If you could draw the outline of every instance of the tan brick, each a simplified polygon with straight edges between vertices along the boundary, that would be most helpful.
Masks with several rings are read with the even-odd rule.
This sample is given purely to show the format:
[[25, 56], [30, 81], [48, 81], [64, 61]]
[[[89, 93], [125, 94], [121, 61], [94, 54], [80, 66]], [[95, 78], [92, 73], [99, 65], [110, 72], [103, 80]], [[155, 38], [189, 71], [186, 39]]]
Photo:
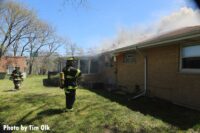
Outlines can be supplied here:
[[153, 96], [159, 97], [170, 101], [176, 103], [195, 108], [200, 109], [200, 103], [199, 99], [200, 95], [200, 74], [186, 74], [179, 72], [179, 65], [180, 61], [179, 57], [180, 53], [180, 44], [174, 44], [174, 45], [159, 47], [151, 48], [147, 50], [148, 62], [148, 89], [150, 90], [150, 94]]

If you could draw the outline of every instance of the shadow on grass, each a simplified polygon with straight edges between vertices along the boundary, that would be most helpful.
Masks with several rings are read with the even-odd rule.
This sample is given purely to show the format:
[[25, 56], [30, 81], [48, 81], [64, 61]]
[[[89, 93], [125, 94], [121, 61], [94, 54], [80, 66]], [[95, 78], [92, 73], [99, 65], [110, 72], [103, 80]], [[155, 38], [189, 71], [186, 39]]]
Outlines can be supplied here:
[[143, 97], [133, 100], [129, 101], [130, 96], [128, 96], [117, 94], [112, 93], [105, 90], [95, 89], [87, 89], [90, 91], [95, 92], [95, 93], [111, 100], [112, 101], [117, 102], [122, 105], [127, 107], [134, 111], [138, 111], [143, 114], [145, 115], [149, 115], [156, 118], [168, 123], [181, 129], [182, 130], [186, 130], [195, 126], [195, 127], [200, 125], [200, 112], [172, 104], [172, 103], [160, 99], [154, 98]]
[[20, 91], [15, 89], [11, 89], [9, 90], [5, 90], [2, 92], [13, 92]]
[[12, 103], [13, 102], [14, 102], [18, 104], [25, 103], [25, 104], [29, 103], [35, 105], [33, 106], [38, 106], [38, 104], [43, 103], [48, 103], [49, 99], [51, 99], [51, 100], [57, 96], [61, 96], [59, 95], [55, 95], [57, 94], [52, 95], [45, 93], [41, 94], [26, 94], [25, 96], [21, 97], [22, 96], [18, 97], [14, 97], [16, 98], [12, 101], [12, 99], [10, 99]]
[[30, 119], [25, 119], [34, 112], [45, 106], [46, 105], [36, 108], [38, 109], [33, 110], [28, 113], [22, 118], [17, 122], [16, 123], [17, 125], [24, 124], [32, 124], [33, 121], [34, 123], [34, 121], [43, 119], [45, 117], [52, 116], [54, 115], [63, 113], [63, 110], [61, 109], [52, 109], [44, 110], [38, 113], [37, 114], [36, 116]]
[[27, 122], [26, 120], [26, 124], [30, 124], [35, 121], [38, 120], [40, 120], [46, 117], [55, 115], [63, 113], [63, 110], [61, 109], [49, 109], [47, 110], [42, 111], [38, 113], [37, 112], [37, 116], [33, 118], [28, 120]]
[[50, 116], [63, 113], [63, 109], [47, 109], [49, 110], [45, 110], [38, 113], [39, 116]]
[[[27, 103], [35, 105], [33, 106], [38, 106], [38, 104], [42, 104], [42, 105], [36, 108], [31, 110], [25, 114], [24, 115], [21, 119], [16, 122], [17, 125], [24, 124], [30, 124], [35, 121], [38, 120], [42, 119], [43, 117], [50, 116], [62, 113], [63, 112], [62, 109], [49, 109], [45, 110], [46, 107], [48, 103], [47, 97], [52, 99], [52, 98], [56, 96], [54, 95], [50, 96], [46, 94], [29, 94], [31, 95], [27, 95], [22, 98], [21, 97], [18, 99], [14, 101], [17, 103]], [[30, 118], [32, 114], [36, 113], [34, 112], [38, 112], [36, 116], [32, 118]], [[41, 102], [38, 102], [39, 101]]]
[[31, 114], [40, 109], [44, 107], [45, 106], [47, 105], [43, 105], [39, 107], [33, 110], [32, 110], [26, 114], [19, 120], [15, 123], [18, 125], [23, 124], [27, 124], [26, 121], [26, 120]]
[[1, 106], [0, 108], [0, 112], [6, 111], [12, 108], [10, 107], [12, 106], [6, 105], [5, 106]]

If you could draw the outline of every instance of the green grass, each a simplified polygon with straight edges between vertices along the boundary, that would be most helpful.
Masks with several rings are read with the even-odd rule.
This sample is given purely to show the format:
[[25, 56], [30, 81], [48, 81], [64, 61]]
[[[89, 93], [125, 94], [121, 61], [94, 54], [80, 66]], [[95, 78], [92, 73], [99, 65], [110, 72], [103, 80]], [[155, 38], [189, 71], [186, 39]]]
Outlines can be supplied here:
[[[128, 101], [126, 97], [121, 95], [117, 95], [100, 90], [81, 89], [77, 90], [77, 97], [73, 112], [69, 112], [63, 113], [62, 109], [65, 107], [65, 96], [63, 90], [55, 87], [45, 87], [41, 84], [44, 77], [40, 76], [31, 76], [24, 81], [21, 91], [10, 91], [13, 87], [12, 82], [8, 80], [0, 80], [0, 121], [1, 125], [7, 124], [8, 125], [22, 125], [26, 126], [31, 125], [39, 126], [46, 123], [50, 128], [50, 132], [67, 133], [65, 132], [80, 133], [101, 133], [124, 132], [191, 132], [195, 131], [200, 132], [200, 113], [196, 111], [191, 110], [176, 106], [158, 99], [142, 98], [136, 100]], [[34, 132], [42, 132], [41, 130]], [[20, 132], [19, 130], [14, 132]]]

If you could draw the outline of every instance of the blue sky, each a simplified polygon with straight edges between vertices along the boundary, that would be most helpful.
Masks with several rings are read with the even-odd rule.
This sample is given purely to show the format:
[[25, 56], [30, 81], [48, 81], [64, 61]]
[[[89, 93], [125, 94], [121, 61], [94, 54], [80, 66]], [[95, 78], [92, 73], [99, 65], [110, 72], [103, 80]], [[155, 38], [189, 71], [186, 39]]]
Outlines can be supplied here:
[[145, 24], [151, 23], [159, 18], [168, 14], [184, 6], [185, 6], [183, 0], [87, 0], [86, 6], [80, 7], [76, 7], [69, 3], [64, 4], [63, 0], [14, 0], [24, 3], [29, 7], [35, 10], [39, 17], [41, 19], [47, 22], [55, 27], [59, 36], [71, 38], [71, 40], [77, 43], [77, 45], [85, 49], [92, 47], [103, 39], [107, 38], [111, 38], [115, 36], [117, 31], [121, 27], [130, 27]]

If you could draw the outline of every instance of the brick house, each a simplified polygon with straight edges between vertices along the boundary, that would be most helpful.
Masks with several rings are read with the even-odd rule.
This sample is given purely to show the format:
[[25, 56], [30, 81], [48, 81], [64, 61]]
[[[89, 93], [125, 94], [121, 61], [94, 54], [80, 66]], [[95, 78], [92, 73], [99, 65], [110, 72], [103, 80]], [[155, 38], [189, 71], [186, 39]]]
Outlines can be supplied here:
[[7, 74], [11, 74], [14, 69], [16, 66], [20, 67], [20, 71], [22, 72], [26, 72], [27, 66], [26, 58], [24, 57], [19, 56], [15, 57], [11, 56], [5, 56], [1, 58], [0, 61], [0, 72], [6, 72]]
[[153, 96], [161, 98], [172, 102], [178, 104], [192, 108], [199, 109], [200, 111], [200, 45], [200, 26], [195, 26], [193, 27], [188, 27], [173, 31], [154, 38], [140, 43], [135, 44], [112, 51], [116, 57], [115, 69], [117, 69], [116, 77], [117, 81], [116, 84], [122, 86], [126, 86], [127, 90], [131, 92], [135, 90], [137, 85], [144, 92], [142, 93], [153, 97]]
[[109, 84], [113, 85], [120, 86], [126, 91], [131, 92], [135, 92], [138, 88], [141, 95], [147, 95], [152, 97], [156, 97], [170, 101], [173, 103], [192, 108], [200, 110], [200, 26], [195, 26], [191, 27], [188, 27], [176, 30], [139, 43], [113, 50], [102, 54], [102, 58], [98, 60], [104, 60], [109, 55], [113, 56], [112, 66], [108, 67], [100, 67], [104, 68], [96, 75], [96, 82], [101, 82], [105, 84]]

